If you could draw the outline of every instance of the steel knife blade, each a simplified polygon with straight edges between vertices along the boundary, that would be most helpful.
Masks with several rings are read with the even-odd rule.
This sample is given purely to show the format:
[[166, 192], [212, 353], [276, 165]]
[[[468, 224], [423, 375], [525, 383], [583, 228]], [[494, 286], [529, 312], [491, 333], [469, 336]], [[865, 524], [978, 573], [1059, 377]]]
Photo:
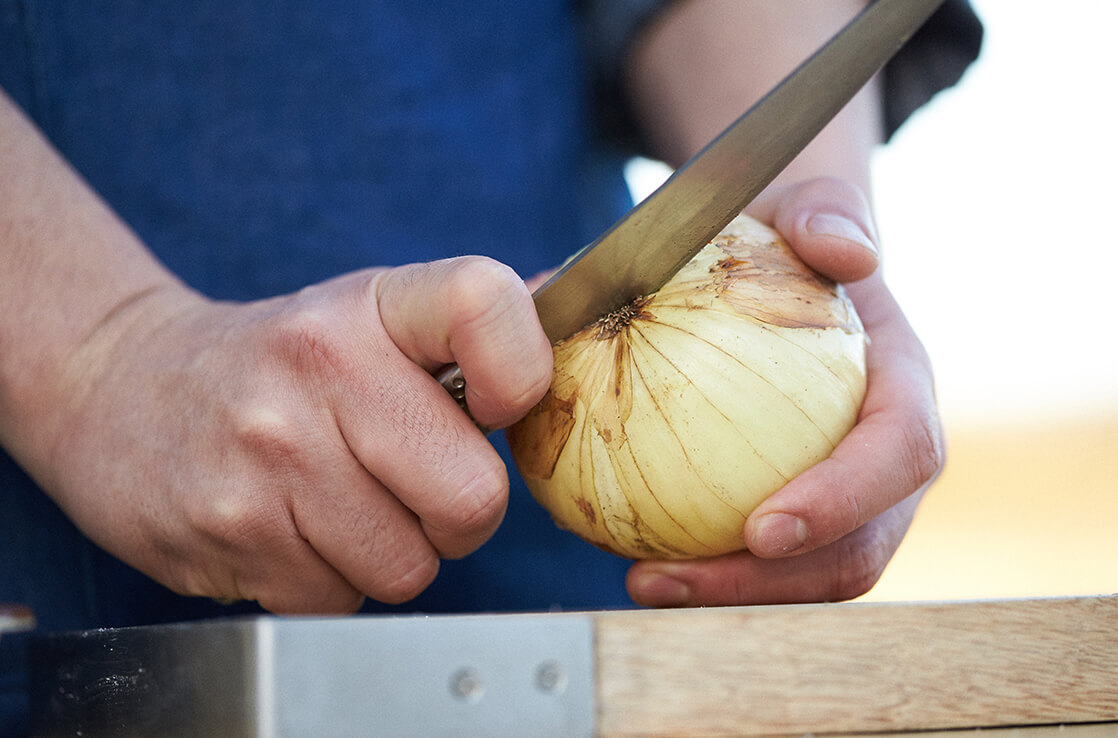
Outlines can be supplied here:
[[791, 161], [901, 47], [943, 0], [875, 0], [795, 71], [594, 242], [582, 249], [533, 294], [541, 324], [553, 344], [592, 322], [638, 297], [655, 292], [747, 206]]
[[[874, 0], [839, 32], [652, 193], [591, 244], [576, 253], [532, 295], [542, 327], [553, 344], [633, 300], [656, 291], [713, 238], [765, 188], [927, 20], [943, 0]], [[439, 380], [465, 408], [463, 376], [454, 365], [438, 375]]]

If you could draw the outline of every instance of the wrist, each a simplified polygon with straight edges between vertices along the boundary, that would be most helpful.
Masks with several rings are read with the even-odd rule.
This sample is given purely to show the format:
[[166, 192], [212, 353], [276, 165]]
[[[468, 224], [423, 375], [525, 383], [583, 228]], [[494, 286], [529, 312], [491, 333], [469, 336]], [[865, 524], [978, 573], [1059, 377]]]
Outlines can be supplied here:
[[179, 283], [170, 280], [164, 283], [142, 286], [120, 294], [110, 306], [74, 322], [83, 325], [83, 331], [63, 338], [29, 324], [20, 346], [13, 346], [5, 339], [5, 357], [0, 362], [0, 443], [12, 456], [45, 490], [52, 491], [56, 486], [52, 471], [65, 468], [67, 438], [94, 429], [83, 412], [91, 396], [101, 390], [114, 364], [128, 361], [129, 347], [140, 346], [155, 327], [164, 322], [188, 300], [201, 299]]
[[39, 481], [58, 437], [67, 431], [67, 419], [83, 380], [109, 354], [106, 345], [137, 316], [154, 317], [153, 304], [189, 291], [151, 255], [136, 236], [72, 169], [24, 114], [0, 92], [0, 234], [0, 299], [0, 443]]

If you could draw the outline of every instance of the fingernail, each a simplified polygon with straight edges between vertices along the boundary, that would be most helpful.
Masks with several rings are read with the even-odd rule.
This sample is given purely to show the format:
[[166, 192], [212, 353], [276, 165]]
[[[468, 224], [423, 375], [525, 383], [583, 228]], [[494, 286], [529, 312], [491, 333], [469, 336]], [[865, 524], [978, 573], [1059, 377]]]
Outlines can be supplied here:
[[691, 599], [690, 587], [684, 582], [661, 573], [651, 572], [643, 575], [634, 587], [636, 598], [643, 604], [650, 607], [677, 607], [689, 603]]
[[796, 516], [785, 513], [771, 513], [762, 516], [754, 525], [749, 548], [755, 554], [772, 556], [792, 553], [802, 547], [807, 540], [809, 532], [803, 520]]
[[811, 217], [806, 224], [807, 231], [812, 235], [830, 236], [844, 239], [855, 243], [877, 255], [878, 250], [874, 243], [861, 227], [851, 220], [843, 216], [831, 214], [818, 214]]

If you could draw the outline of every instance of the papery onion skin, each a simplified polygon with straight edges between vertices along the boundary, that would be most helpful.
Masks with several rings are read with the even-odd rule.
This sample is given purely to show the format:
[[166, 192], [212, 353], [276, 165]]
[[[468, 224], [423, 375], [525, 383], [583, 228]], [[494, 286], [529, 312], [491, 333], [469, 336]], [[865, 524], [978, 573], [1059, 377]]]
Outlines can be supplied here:
[[809, 270], [775, 231], [743, 215], [734, 220], [663, 288], [590, 325], [556, 345], [553, 382], [546, 396], [524, 419], [506, 430], [514, 460], [534, 497], [560, 525], [599, 547], [628, 558], [692, 558], [718, 555], [744, 549], [743, 525], [750, 512], [791, 478], [828, 456], [855, 423], [865, 395], [865, 331], [843, 288]]

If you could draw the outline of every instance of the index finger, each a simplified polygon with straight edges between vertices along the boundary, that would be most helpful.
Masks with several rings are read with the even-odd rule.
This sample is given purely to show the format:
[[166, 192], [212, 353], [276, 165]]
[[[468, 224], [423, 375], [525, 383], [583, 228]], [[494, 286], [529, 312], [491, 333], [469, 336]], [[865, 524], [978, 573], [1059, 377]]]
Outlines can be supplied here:
[[386, 331], [403, 354], [430, 372], [450, 362], [457, 362], [466, 381], [466, 400], [474, 419], [485, 428], [499, 428], [516, 421], [541, 399], [551, 381], [552, 351], [536, 315], [534, 303], [526, 285], [509, 267], [484, 257], [465, 257], [405, 266], [383, 273], [377, 286], [377, 303]]

